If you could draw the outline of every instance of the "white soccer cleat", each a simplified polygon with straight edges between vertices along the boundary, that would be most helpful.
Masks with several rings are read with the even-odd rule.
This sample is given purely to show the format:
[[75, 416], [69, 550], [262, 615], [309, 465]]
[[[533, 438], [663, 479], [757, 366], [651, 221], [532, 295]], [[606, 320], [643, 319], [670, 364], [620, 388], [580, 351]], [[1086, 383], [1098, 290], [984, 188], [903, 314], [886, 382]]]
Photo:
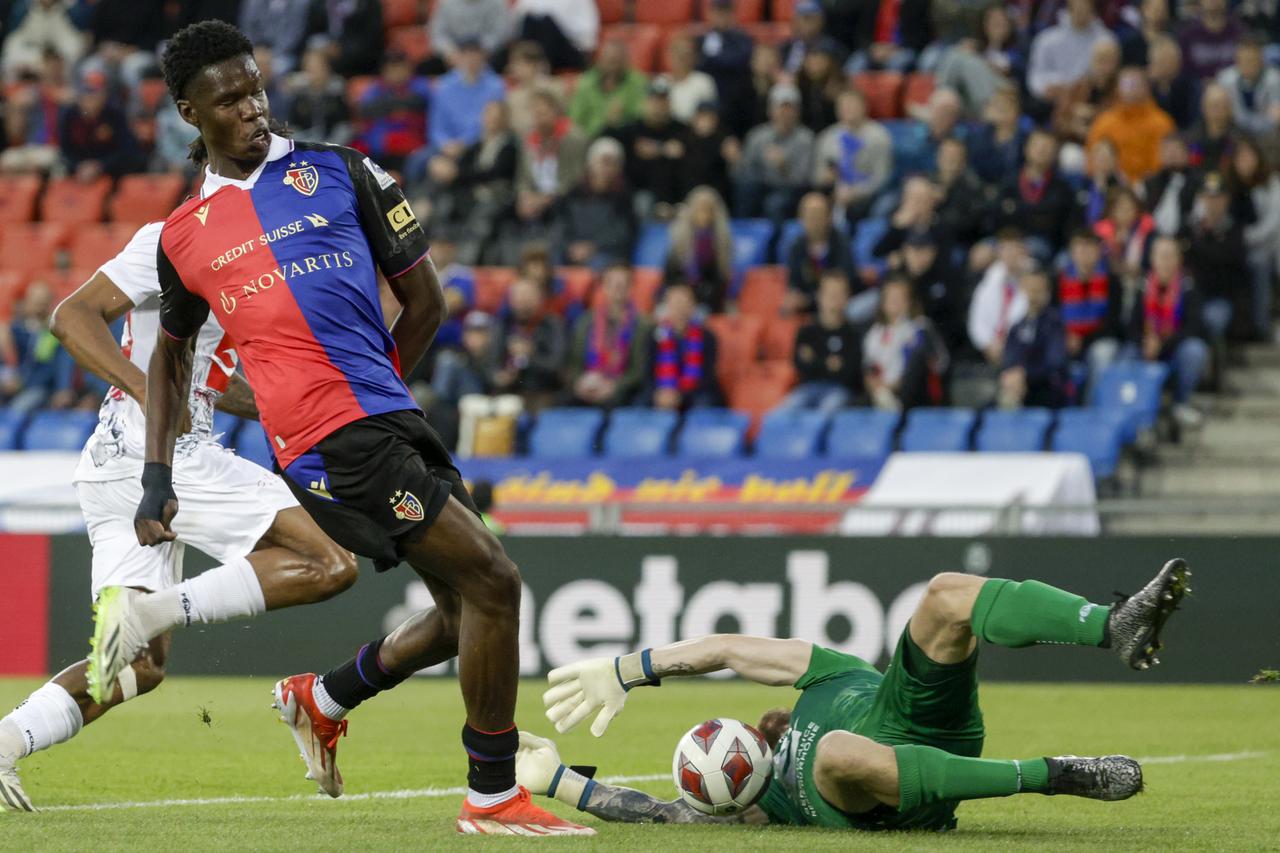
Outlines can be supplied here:
[[336, 799], [343, 794], [343, 779], [336, 765], [336, 751], [338, 739], [347, 733], [347, 720], [334, 721], [324, 715], [316, 705], [312, 693], [316, 676], [309, 673], [290, 677], [277, 682], [273, 690], [274, 701], [272, 707], [280, 711], [280, 718], [290, 729], [308, 771], [305, 778], [316, 782], [321, 791]]
[[113, 586], [102, 589], [94, 606], [95, 626], [87, 668], [88, 690], [94, 701], [101, 704], [110, 699], [120, 673], [133, 662], [149, 641], [134, 611], [134, 602], [145, 593], [126, 587]]
[[38, 811], [33, 805], [23, 788], [15, 765], [6, 757], [0, 756], [0, 810], [4, 811], [25, 812], [34, 812]]

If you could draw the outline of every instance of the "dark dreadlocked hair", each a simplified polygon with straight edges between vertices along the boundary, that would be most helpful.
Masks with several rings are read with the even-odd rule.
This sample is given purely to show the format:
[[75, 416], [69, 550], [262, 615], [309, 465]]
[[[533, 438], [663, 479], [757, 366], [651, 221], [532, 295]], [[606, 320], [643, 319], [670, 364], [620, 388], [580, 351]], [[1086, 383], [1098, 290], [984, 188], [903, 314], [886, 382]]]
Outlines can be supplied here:
[[[182, 99], [190, 82], [205, 67], [244, 55], [252, 56], [254, 51], [253, 43], [234, 26], [219, 20], [207, 20], [191, 24], [176, 33], [168, 42], [161, 60], [161, 67], [166, 85], [174, 101]], [[207, 160], [207, 150], [201, 137], [197, 137], [189, 147], [188, 158], [198, 165]], [[272, 119], [268, 121], [272, 132], [287, 137], [292, 133], [283, 125]]]

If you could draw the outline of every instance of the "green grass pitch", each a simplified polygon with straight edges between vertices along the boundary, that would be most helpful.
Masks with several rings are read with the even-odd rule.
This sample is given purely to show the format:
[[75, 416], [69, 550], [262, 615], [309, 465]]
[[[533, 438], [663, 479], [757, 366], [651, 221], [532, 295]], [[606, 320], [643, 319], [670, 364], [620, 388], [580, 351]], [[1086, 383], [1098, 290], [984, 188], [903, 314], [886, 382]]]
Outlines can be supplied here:
[[[1105, 803], [1032, 795], [964, 804], [955, 834], [878, 836], [793, 828], [623, 826], [584, 819], [600, 829], [596, 839], [493, 839], [456, 837], [452, 824], [460, 798], [440, 791], [463, 783], [464, 764], [458, 738], [463, 716], [455, 682], [416, 680], [357, 709], [339, 753], [349, 799], [334, 801], [313, 794], [288, 733], [269, 709], [270, 680], [243, 678], [174, 678], [154, 693], [115, 711], [67, 744], [33, 757], [21, 765], [26, 789], [44, 812], [35, 815], [0, 813], [0, 851], [205, 850], [437, 850], [447, 845], [546, 846], [649, 851], [668, 845], [707, 851], [839, 850], [1072, 851], [1276, 850], [1280, 847], [1280, 694], [1275, 687], [987, 685], [982, 693], [988, 728], [987, 756], [1005, 757], [1122, 752], [1155, 759], [1146, 766], [1147, 793], [1124, 803]], [[763, 709], [790, 701], [788, 690], [701, 681], [636, 692], [604, 740], [583, 732], [559, 738], [563, 758], [570, 763], [598, 763], [604, 776], [667, 774], [674, 742], [688, 726], [710, 716], [736, 716], [753, 722]], [[541, 683], [529, 681], [522, 690], [519, 722], [536, 733], [552, 734], [540, 712]], [[0, 707], [11, 707], [38, 684], [36, 680], [0, 680]], [[672, 783], [665, 777], [634, 786], [674, 797]]]

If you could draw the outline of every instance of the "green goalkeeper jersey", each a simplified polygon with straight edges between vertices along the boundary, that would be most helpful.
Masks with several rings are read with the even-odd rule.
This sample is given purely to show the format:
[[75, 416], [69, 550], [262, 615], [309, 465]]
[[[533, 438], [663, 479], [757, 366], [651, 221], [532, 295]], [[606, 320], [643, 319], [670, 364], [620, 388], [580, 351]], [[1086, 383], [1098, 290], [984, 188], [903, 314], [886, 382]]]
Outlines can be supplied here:
[[963, 664], [945, 666], [926, 660], [905, 631], [889, 667], [883, 675], [867, 662], [854, 656], [815, 645], [808, 668], [794, 686], [802, 692], [792, 711], [790, 724], [775, 748], [772, 780], [759, 804], [773, 823], [868, 830], [895, 829], [954, 829], [954, 802], [934, 804], [902, 812], [886, 805], [864, 814], [852, 815], [839, 810], [820, 795], [813, 772], [819, 740], [830, 731], [848, 731], [887, 744], [925, 743], [960, 755], [977, 756], [981, 753], [983, 734], [981, 714], [977, 707], [976, 654]]

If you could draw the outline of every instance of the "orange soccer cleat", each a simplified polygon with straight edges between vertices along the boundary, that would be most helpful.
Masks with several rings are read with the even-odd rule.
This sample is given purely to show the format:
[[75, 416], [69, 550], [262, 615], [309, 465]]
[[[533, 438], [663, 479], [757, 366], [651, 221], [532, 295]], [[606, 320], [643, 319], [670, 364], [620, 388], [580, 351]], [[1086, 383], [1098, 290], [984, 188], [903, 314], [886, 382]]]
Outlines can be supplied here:
[[486, 808], [476, 807], [465, 801], [456, 823], [457, 832], [465, 834], [517, 835], [529, 837], [574, 835], [589, 836], [597, 834], [594, 829], [564, 820], [534, 804], [528, 790], [521, 786], [516, 796], [502, 803]]
[[315, 781], [322, 791], [335, 798], [343, 794], [343, 779], [336, 765], [337, 740], [347, 732], [347, 720], [335, 721], [324, 715], [316, 705], [312, 692], [317, 676], [310, 673], [290, 677], [277, 682], [273, 690], [273, 707], [281, 712], [280, 720], [289, 726], [301, 755], [308, 768], [306, 778]]

